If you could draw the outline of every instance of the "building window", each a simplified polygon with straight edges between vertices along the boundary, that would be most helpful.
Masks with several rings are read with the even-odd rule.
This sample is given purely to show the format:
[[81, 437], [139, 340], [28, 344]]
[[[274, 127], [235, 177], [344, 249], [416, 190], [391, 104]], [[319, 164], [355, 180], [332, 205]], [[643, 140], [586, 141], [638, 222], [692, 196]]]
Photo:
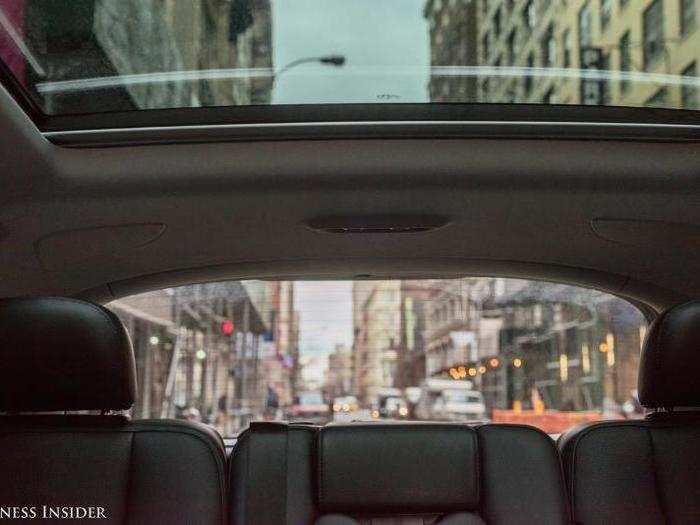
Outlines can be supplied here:
[[647, 8], [643, 15], [643, 36], [644, 58], [644, 65], [646, 69], [663, 54], [664, 46], [664, 37], [663, 0], [654, 0], [651, 5]]
[[[600, 104], [605, 105], [610, 105], [610, 97], [609, 80], [600, 80]], [[610, 54], [605, 55], [601, 56], [601, 69], [605, 71], [610, 71]]]
[[568, 29], [566, 29], [563, 34], [563, 66], [568, 68], [571, 64], [572, 47], [573, 48], [572, 42], [571, 31]]
[[[620, 51], [620, 70], [623, 74], [631, 70], [631, 60], [630, 37], [629, 30], [621, 37], [619, 45]], [[620, 83], [620, 88], [623, 93], [629, 88], [629, 80], [623, 76]]]
[[514, 103], [516, 103], [517, 96], [516, 95], [516, 87], [512, 84], [507, 87], [505, 94], [505, 102], [513, 104]]
[[537, 15], [536, 8], [534, 0], [528, 0], [522, 13], [524, 21], [524, 25], [531, 31], [535, 28], [537, 21]]
[[514, 28], [509, 35], [507, 41], [507, 48], [509, 64], [514, 64], [515, 60], [515, 48], [516, 38], [517, 34]]
[[554, 87], [550, 87], [546, 92], [543, 97], [543, 103], [546, 104], [557, 104], [558, 102], [558, 98], [556, 94], [556, 91]]
[[612, 12], [613, 4], [612, 0], [601, 0], [601, 8], [600, 15], [601, 29], [604, 31], [607, 27], [609, 23], [612, 16]]
[[533, 325], [536, 326], [540, 326], [542, 323], [543, 318], [542, 311], [542, 304], [537, 304], [534, 306], [533, 315]]
[[592, 22], [590, 6], [587, 2], [580, 10], [578, 19], [579, 39], [579, 46], [582, 48], [590, 45], [592, 38], [591, 31], [592, 33]]
[[535, 2], [531, 0], [527, 6], [527, 12], [528, 24], [531, 29], [535, 29], [537, 22], [537, 12]]
[[[698, 107], [697, 87], [693, 84], [683, 84], [681, 88], [681, 106], [685, 109], [697, 109]], [[694, 83], [697, 80], [696, 63], [694, 62], [684, 70], [682, 74], [684, 79]]]
[[542, 56], [544, 65], [550, 67], [554, 65], [556, 60], [556, 42], [554, 36], [554, 29], [552, 24], [547, 29], [541, 42]]
[[494, 16], [493, 24], [494, 28], [494, 36], [496, 39], [499, 38], [501, 31], [501, 10], [499, 6]]
[[482, 98], [482, 102], [489, 102], [490, 99], [489, 94], [489, 78], [485, 78], [482, 82], [481, 84]]
[[667, 90], [665, 87], [660, 89], [652, 96], [645, 102], [645, 106], [652, 107], [668, 107], [667, 100], [668, 98], [667, 94]]
[[696, 21], [696, 11], [695, 0], [679, 0], [680, 2], [681, 35], [685, 36], [695, 29]]
[[532, 89], [533, 80], [532, 75], [529, 70], [534, 67], [534, 57], [532, 53], [530, 53], [527, 58], [527, 65], [528, 71], [524, 78], [524, 89], [526, 96], [529, 96]]

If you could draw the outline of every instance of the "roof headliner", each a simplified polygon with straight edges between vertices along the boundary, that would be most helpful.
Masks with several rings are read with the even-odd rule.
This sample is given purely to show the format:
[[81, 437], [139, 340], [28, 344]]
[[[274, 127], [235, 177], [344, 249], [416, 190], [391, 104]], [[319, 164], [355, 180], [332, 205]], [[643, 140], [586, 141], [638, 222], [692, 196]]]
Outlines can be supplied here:
[[[3, 190], [0, 199], [0, 296], [35, 294], [81, 295], [101, 300], [174, 284], [228, 278], [350, 278], [358, 275], [385, 276], [449, 276], [468, 274], [540, 278], [589, 286], [641, 301], [657, 309], [700, 295], [700, 276], [694, 251], [699, 246], [694, 235], [667, 241], [658, 235], [632, 243], [607, 241], [594, 233], [590, 221], [597, 218], [655, 221], [700, 225], [698, 198], [700, 155], [696, 142], [640, 142], [616, 140], [459, 139], [371, 139], [268, 141], [68, 149], [49, 143], [5, 91], [0, 88], [0, 123]], [[411, 234], [336, 235], [313, 232], [303, 223], [318, 216], [379, 213], [429, 213], [449, 216], [452, 224], [432, 232]], [[38, 240], [60, 231], [127, 224], [163, 224], [166, 229], [150, 242], [95, 256], [88, 245], [71, 253], [55, 248], [38, 254]]]

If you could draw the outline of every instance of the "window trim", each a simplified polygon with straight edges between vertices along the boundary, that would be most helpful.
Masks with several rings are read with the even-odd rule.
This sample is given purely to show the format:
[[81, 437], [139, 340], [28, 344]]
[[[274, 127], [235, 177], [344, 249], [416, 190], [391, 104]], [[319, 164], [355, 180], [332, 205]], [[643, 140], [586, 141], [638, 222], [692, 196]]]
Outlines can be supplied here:
[[[43, 137], [57, 145], [68, 147], [111, 147], [122, 146], [269, 140], [325, 140], [394, 138], [399, 139], [427, 139], [514, 138], [573, 140], [632, 140], [700, 142], [700, 124], [679, 124], [595, 121], [527, 120], [541, 108], [566, 113], [569, 107], [528, 104], [523, 109], [531, 112], [524, 120], [426, 120], [326, 121], [306, 122], [196, 125], [184, 126], [128, 127], [43, 132]], [[666, 111], [658, 108], [646, 108], [651, 114]], [[698, 111], [671, 110], [692, 115]]]

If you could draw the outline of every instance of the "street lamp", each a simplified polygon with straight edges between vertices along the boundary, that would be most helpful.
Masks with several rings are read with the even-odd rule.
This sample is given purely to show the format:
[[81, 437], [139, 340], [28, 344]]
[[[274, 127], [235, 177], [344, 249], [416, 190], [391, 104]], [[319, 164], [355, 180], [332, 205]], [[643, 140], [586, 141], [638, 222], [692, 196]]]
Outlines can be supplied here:
[[312, 63], [341, 67], [345, 64], [346, 60], [345, 56], [341, 55], [328, 55], [324, 56], [320, 56], [306, 57], [294, 60], [290, 62], [280, 69], [272, 74], [275, 81], [279, 76], [293, 68], [303, 64]]

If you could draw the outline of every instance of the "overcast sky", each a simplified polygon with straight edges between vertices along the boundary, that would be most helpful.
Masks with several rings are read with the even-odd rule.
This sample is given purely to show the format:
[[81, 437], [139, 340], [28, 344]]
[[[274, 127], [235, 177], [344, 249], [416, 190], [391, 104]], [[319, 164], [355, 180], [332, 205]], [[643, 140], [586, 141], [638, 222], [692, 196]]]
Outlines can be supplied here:
[[430, 60], [427, 24], [422, 14], [424, 0], [273, 0], [273, 59], [276, 70], [297, 59], [316, 56], [343, 55], [346, 59], [346, 65], [340, 68], [315, 64], [301, 65], [286, 72], [277, 79], [273, 95], [273, 103], [389, 102], [427, 102], [428, 69]]
[[334, 349], [336, 344], [343, 344], [351, 348], [353, 338], [352, 313], [352, 282], [344, 281], [300, 281], [295, 283], [294, 300], [296, 309], [300, 315], [300, 349], [305, 370], [305, 376], [319, 380], [324, 369], [327, 365], [327, 357]]

